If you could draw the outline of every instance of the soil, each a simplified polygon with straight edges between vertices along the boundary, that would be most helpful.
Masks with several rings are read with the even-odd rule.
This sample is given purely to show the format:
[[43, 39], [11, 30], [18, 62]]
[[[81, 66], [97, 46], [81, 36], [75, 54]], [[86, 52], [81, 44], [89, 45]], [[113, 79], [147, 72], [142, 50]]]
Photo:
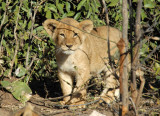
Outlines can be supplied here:
[[[33, 96], [32, 97], [28, 102], [29, 103], [33, 106], [34, 106], [34, 112], [35, 112], [41, 116], [89, 116], [93, 112], [97, 112], [101, 114], [99, 114], [91, 115], [94, 116], [118, 116], [119, 111], [119, 107], [118, 103], [110, 104], [110, 105], [103, 103], [96, 102], [93, 98], [89, 97], [90, 93], [89, 93], [87, 101], [88, 105], [85, 109], [71, 109], [60, 107], [58, 106], [61, 99], [53, 100], [53, 98], [57, 97], [62, 96], [60, 85], [58, 80], [46, 79], [35, 80], [37, 79], [33, 80], [29, 83], [29, 84], [33, 92]], [[25, 107], [24, 104], [21, 103], [14, 98], [10, 93], [5, 90], [1, 89], [0, 92], [0, 116], [11, 116]], [[160, 101], [154, 99], [143, 97], [142, 96], [141, 101], [139, 107], [137, 108], [137, 112], [138, 112], [140, 116], [146, 115], [147, 116], [150, 114], [155, 116], [159, 116], [160, 112]], [[128, 116], [134, 116], [135, 114], [131, 103], [130, 101], [130, 106]], [[91, 91], [90, 89], [89, 92]]]

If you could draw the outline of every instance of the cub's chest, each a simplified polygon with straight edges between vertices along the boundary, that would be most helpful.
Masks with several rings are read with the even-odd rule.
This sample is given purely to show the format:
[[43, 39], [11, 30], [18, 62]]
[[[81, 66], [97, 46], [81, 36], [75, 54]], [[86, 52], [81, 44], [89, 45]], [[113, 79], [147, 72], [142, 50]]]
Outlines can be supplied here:
[[66, 58], [64, 57], [65, 58], [61, 58], [61, 60], [57, 60], [57, 63], [58, 67], [60, 70], [68, 73], [73, 73], [71, 74], [76, 73], [76, 69], [77, 65], [76, 67], [76, 61], [74, 57], [70, 56]]

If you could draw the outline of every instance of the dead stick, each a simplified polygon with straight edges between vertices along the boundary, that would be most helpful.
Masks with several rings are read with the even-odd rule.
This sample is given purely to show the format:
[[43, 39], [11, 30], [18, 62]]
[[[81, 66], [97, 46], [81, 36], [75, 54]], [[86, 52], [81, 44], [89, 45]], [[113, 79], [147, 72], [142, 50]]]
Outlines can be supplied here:
[[[121, 115], [124, 116], [128, 111], [128, 103], [126, 103], [127, 101], [123, 99], [128, 99], [128, 88], [129, 87], [125, 88], [126, 81], [123, 80], [125, 80], [124, 75], [124, 62], [126, 58], [127, 55], [123, 54], [125, 53], [125, 44], [124, 39], [121, 38], [119, 42], [117, 44], [118, 50], [119, 48], [120, 56], [120, 69], [119, 70], [120, 74], [119, 78], [120, 86], [120, 101], [122, 101]], [[127, 94], [126, 92], [127, 90]]]
[[139, 76], [141, 83], [140, 87], [136, 101], [136, 106], [138, 106], [140, 101], [140, 99], [142, 95], [143, 90], [145, 82], [145, 80], [143, 76], [141, 74], [140, 77]]

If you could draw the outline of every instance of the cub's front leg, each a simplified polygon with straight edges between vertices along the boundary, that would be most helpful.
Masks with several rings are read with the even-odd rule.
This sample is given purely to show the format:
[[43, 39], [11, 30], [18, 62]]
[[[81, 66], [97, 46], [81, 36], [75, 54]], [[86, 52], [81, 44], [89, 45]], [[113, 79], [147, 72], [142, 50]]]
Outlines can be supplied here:
[[[73, 83], [73, 77], [67, 73], [60, 70], [58, 70], [58, 75], [61, 87], [63, 95], [64, 96], [72, 93]], [[69, 101], [71, 97], [69, 96], [65, 97], [64, 97], [62, 102], [60, 103], [63, 105]]]
[[90, 77], [90, 73], [89, 69], [82, 68], [84, 69], [80, 69], [79, 68], [78, 73], [75, 79], [76, 79], [76, 84], [73, 90], [73, 96], [71, 98], [71, 102], [70, 100], [71, 105], [79, 105], [78, 107], [81, 108], [85, 108], [85, 105], [80, 105], [86, 103], [85, 102], [86, 96], [86, 92], [85, 85], [87, 81], [88, 81]]

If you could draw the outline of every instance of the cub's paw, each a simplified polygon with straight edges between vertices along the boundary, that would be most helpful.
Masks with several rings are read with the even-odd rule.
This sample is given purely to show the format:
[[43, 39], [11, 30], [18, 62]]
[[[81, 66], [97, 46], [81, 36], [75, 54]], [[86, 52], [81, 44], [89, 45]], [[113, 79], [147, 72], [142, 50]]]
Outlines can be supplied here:
[[56, 106], [56, 107], [61, 109], [64, 108], [68, 108], [67, 102], [65, 101], [59, 101], [59, 102]]
[[68, 108], [71, 110], [77, 109], [80, 108], [86, 108], [85, 101], [80, 101], [70, 104]]
[[60, 105], [65, 105], [67, 103], [64, 101], [60, 101]]
[[119, 90], [120, 89], [116, 89], [113, 91], [109, 91], [105, 94], [104, 94], [101, 96], [100, 97], [104, 100], [100, 100], [100, 103], [104, 102], [104, 101], [109, 104], [118, 100], [120, 95]]

